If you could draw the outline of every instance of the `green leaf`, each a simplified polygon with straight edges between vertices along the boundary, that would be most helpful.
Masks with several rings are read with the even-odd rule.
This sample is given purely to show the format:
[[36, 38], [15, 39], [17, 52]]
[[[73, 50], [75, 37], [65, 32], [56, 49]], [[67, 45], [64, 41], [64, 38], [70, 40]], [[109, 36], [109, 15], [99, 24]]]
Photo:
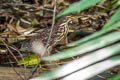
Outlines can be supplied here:
[[[116, 56], [112, 58], [110, 59], [112, 60], [120, 60], [120, 56]], [[119, 52], [120, 52], [120, 51], [119, 50]]]
[[106, 80], [120, 80], [120, 73], [116, 75], [111, 78], [110, 78]]
[[104, 26], [103, 29], [105, 29], [109, 27], [111, 27], [112, 24], [119, 20], [120, 20], [120, 7], [115, 13], [108, 21]]
[[95, 5], [101, 1], [103, 0], [80, 0], [80, 1], [75, 3], [71, 5], [66, 9], [62, 12], [56, 16], [57, 18], [62, 16], [66, 14], [70, 14], [69, 13], [81, 11], [87, 8]]
[[117, 32], [110, 33], [106, 35], [95, 39], [91, 41], [85, 43], [76, 47], [72, 48], [62, 52], [60, 52], [51, 56], [43, 58], [45, 60], [55, 60], [67, 58], [78, 55], [85, 53], [90, 51], [95, 50], [99, 48], [103, 47], [119, 40], [120, 40], [120, 34], [119, 36], [120, 32], [120, 31], [115, 31]]
[[[110, 68], [119, 64], [120, 64], [120, 60], [116, 62], [116, 61], [111, 60], [111, 58], [107, 60], [105, 60], [103, 59], [105, 59], [113, 55], [114, 54], [116, 54], [116, 52], [120, 51], [120, 45], [118, 44], [114, 44], [116, 45], [109, 46], [105, 48], [98, 50], [87, 55], [75, 60], [70, 62], [71, 63], [65, 64], [65, 65], [58, 68], [50, 72], [45, 73], [40, 75], [41, 76], [36, 79], [37, 80], [52, 80], [56, 78], [62, 77], [72, 73], [74, 74], [77, 70], [77, 73], [79, 70], [80, 74], [79, 72], [80, 75], [82, 71], [83, 72], [84, 69], [85, 73], [88, 72], [90, 73], [90, 74], [85, 75], [87, 76], [82, 76], [82, 75], [79, 77], [78, 77], [79, 79], [76, 79], [75, 78], [74, 76], [74, 79], [76, 80], [87, 80], [85, 79], [81, 79], [80, 78], [84, 77], [88, 78], [86, 77], [94, 76], [92, 75], [91, 74], [95, 73], [94, 74], [94, 75], [102, 72], [105, 70], [109, 69]], [[99, 68], [98, 70], [94, 70], [93, 68]], [[100, 63], [98, 63], [94, 65], [91, 65], [97, 62], [98, 62]], [[90, 68], [88, 69], [90, 70], [86, 71], [87, 69], [85, 68]], [[74, 80], [72, 79], [65, 79], [68, 80]], [[104, 61], [103, 61], [100, 60], [104, 60]], [[102, 61], [101, 62], [100, 62], [98, 61]], [[115, 79], [118, 80], [120, 79]], [[113, 56], [112, 58], [114, 58]], [[91, 70], [90, 69], [91, 66]], [[90, 72], [91, 71], [91, 73]]]
[[109, 4], [104, 8], [105, 13], [106, 12], [112, 8], [114, 8], [120, 5], [118, 5], [118, 0], [111, 0]]
[[39, 24], [39, 22], [35, 17], [32, 22], [33, 27], [34, 26], [38, 24]]
[[40, 58], [34, 54], [31, 54], [23, 58], [24, 60], [23, 62], [22, 58], [19, 62], [19, 66], [20, 65], [26, 64], [24, 65], [29, 66], [33, 65], [38, 64], [38, 62]]

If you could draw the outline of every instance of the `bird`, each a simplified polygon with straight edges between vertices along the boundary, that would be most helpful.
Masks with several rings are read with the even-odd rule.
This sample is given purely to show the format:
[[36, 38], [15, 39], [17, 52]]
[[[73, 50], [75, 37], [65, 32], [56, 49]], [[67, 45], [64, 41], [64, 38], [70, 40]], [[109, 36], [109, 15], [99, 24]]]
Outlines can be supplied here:
[[48, 56], [50, 51], [51, 51], [53, 47], [59, 43], [60, 41], [65, 40], [65, 39], [67, 36], [69, 29], [69, 24], [74, 18], [77, 19], [75, 18], [80, 18], [83, 16], [80, 16], [66, 15], [62, 17], [58, 19], [57, 19], [52, 31], [51, 37], [49, 41], [48, 43], [48, 41], [49, 35], [50, 37], [51, 27], [45, 28], [43, 31], [36, 35], [31, 38], [24, 43], [23, 42], [22, 49], [27, 49], [25, 50], [29, 49], [34, 53], [40, 56], [41, 57]]

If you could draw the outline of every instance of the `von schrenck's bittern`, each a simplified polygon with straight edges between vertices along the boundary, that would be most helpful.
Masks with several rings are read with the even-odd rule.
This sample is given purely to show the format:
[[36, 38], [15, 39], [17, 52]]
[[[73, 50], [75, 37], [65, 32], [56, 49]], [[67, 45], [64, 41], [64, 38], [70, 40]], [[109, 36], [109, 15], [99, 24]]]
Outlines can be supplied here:
[[28, 41], [23, 44], [22, 47], [22, 48], [27, 49], [29, 48], [30, 49], [36, 54], [42, 57], [42, 56], [46, 56], [49, 54], [45, 51], [50, 51], [52, 50], [52, 46], [53, 47], [57, 44], [62, 40], [66, 38], [69, 30], [69, 25], [68, 27], [69, 22], [71, 22], [75, 17], [75, 19], [77, 18], [81, 18], [81, 16], [79, 16], [67, 15], [62, 17], [58, 19], [57, 18], [56, 24], [55, 24], [53, 29], [52, 32], [51, 37], [49, 41], [48, 46], [46, 46], [47, 44], [51, 29], [51, 27], [45, 29], [41, 32], [39, 32], [41, 33], [33, 37]]

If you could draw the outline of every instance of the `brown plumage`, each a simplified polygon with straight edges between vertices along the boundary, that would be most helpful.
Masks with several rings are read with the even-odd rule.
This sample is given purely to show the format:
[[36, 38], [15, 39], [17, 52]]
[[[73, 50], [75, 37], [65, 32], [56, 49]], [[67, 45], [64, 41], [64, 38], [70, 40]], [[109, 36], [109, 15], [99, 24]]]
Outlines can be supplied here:
[[46, 50], [51, 51], [53, 46], [54, 46], [60, 42], [58, 41], [60, 41], [66, 37], [69, 29], [68, 24], [72, 19], [68, 18], [68, 16], [65, 16], [57, 20], [55, 25], [54, 26], [53, 31], [52, 29], [52, 34], [50, 40], [48, 44], [48, 46], [46, 46], [47, 44], [51, 29], [51, 27], [45, 29], [41, 32], [39, 32], [41, 33], [33, 37], [27, 42], [23, 44], [22, 48], [26, 49], [29, 48], [30, 49], [35, 53], [42, 57], [43, 56], [47, 56]]

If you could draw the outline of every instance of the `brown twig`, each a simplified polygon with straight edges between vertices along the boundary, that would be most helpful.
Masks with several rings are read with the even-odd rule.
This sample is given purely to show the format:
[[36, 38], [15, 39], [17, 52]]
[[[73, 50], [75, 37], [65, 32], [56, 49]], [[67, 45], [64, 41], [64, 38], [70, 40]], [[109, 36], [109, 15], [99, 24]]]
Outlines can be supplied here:
[[[16, 51], [17, 51], [21, 58], [22, 58], [23, 62], [25, 62], [23, 56], [22, 56], [20, 51], [13, 45], [12, 46], [8, 46], [11, 48]], [[26, 76], [27, 78], [26, 73], [27, 69], [25, 65], [24, 63], [24, 66], [25, 72], [24, 79], [27, 80], [27, 79]], [[12, 47], [13, 46], [15, 47]]]
[[[9, 48], [9, 47], [4, 41], [0, 36], [0, 39], [6, 47], [10, 53], [16, 61], [18, 64], [19, 62], [15, 56], [14, 56], [12, 52]], [[15, 69], [13, 70], [17, 73], [15, 74], [19, 74], [17, 75], [21, 77], [21, 79], [23, 79], [24, 80], [21, 75], [18, 73], [17, 72]], [[11, 62], [11, 60], [9, 58], [10, 64]], [[11, 64], [10, 65], [13, 67], [13, 65]], [[9, 57], [9, 56], [8, 55], [8, 57]]]
[[[55, 22], [56, 10], [56, 0], [54, 0], [54, 5], [53, 16], [51, 29], [50, 33], [46, 46], [46, 48], [49, 44], [52, 34], [54, 28]], [[49, 52], [49, 51], [48, 50], [48, 52]]]
[[[51, 29], [49, 37], [47, 42], [46, 47], [49, 45], [49, 41], [50, 41], [53, 29], [55, 24], [55, 20], [56, 10], [56, 0], [54, 0], [54, 6], [53, 15], [53, 19]], [[32, 78], [32, 77], [36, 71], [39, 66], [39, 65], [41, 61], [39, 60], [38, 64], [36, 65], [28, 79]], [[50, 51], [47, 50], [46, 52], [48, 53]]]
[[0, 4], [0, 6], [9, 6], [7, 5], [16, 6], [26, 6], [24, 7], [28, 6], [26, 7], [36, 8], [41, 10], [52, 11], [53, 13], [53, 10], [45, 8], [40, 7], [33, 5], [27, 4], [21, 3], [23, 4], [13, 3], [3, 3], [5, 4]]
[[6, 47], [12, 56], [13, 56], [17, 63], [19, 63], [19, 62], [12, 52], [9, 48], [9, 46], [5, 43], [1, 37], [0, 38], [0, 39]]

